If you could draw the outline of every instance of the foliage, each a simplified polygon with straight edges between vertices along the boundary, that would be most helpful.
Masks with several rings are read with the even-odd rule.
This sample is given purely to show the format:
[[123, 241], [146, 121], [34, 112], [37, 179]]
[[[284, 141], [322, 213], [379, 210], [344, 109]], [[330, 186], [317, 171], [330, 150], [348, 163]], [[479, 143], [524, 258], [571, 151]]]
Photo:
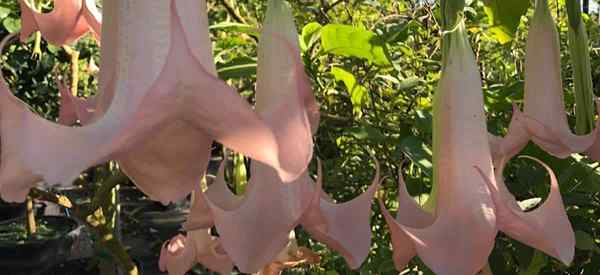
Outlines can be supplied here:
[[[322, 1], [289, 0], [294, 8], [306, 71], [312, 80], [315, 95], [321, 105], [322, 121], [316, 137], [315, 155], [324, 161], [324, 189], [337, 201], [348, 201], [364, 191], [373, 178], [374, 165], [369, 156], [371, 151], [382, 165], [383, 174], [388, 176], [382, 187], [386, 205], [396, 211], [397, 180], [400, 167], [410, 193], [419, 201], [425, 200], [431, 187], [431, 142], [432, 96], [439, 78], [441, 66], [440, 19], [439, 6], [425, 1], [403, 0], [348, 0]], [[490, 265], [495, 274], [595, 274], [600, 268], [600, 165], [576, 154], [564, 160], [551, 157], [531, 143], [523, 153], [539, 158], [550, 165], [557, 175], [569, 217], [577, 235], [577, 249], [574, 263], [568, 267], [501, 234], [490, 258]], [[527, 17], [531, 15], [528, 1], [482, 1], [467, 1], [466, 13], [468, 29], [481, 70], [489, 132], [504, 135], [511, 115], [512, 103], [522, 103], [524, 43], [527, 32]], [[257, 28], [265, 10], [265, 1], [253, 0], [208, 1], [215, 60], [220, 76], [252, 102], [255, 81]], [[56, 119], [58, 104], [56, 75], [68, 75], [69, 57], [63, 50], [44, 44], [42, 58], [38, 61], [31, 59], [32, 43], [10, 46], [3, 55], [5, 77], [18, 96], [31, 105], [35, 111], [49, 119]], [[340, 255], [313, 241], [299, 229], [300, 243], [318, 251], [323, 258], [320, 265], [293, 272], [317, 274], [397, 274], [393, 265], [387, 227], [378, 208], [374, 205], [372, 249], [369, 257], [359, 270], [350, 270]], [[528, 161], [513, 160], [505, 173], [507, 185], [519, 201], [546, 197], [548, 193], [548, 178], [544, 170]], [[567, 110], [573, 110], [573, 75], [567, 48], [567, 20], [564, 3], [554, 9], [560, 30], [563, 73]], [[81, 52], [80, 66], [82, 79], [79, 83], [80, 96], [93, 95], [97, 79], [85, 71], [91, 58], [98, 60], [97, 46], [90, 40], [83, 40], [74, 47]], [[600, 28], [595, 15], [583, 18], [591, 42], [592, 78], [596, 84], [600, 79]], [[0, 5], [1, 37], [17, 28], [18, 10], [16, 1], [2, 1]], [[402, 274], [432, 274], [416, 257]], [[574, 113], [569, 111], [570, 122], [574, 123]]]

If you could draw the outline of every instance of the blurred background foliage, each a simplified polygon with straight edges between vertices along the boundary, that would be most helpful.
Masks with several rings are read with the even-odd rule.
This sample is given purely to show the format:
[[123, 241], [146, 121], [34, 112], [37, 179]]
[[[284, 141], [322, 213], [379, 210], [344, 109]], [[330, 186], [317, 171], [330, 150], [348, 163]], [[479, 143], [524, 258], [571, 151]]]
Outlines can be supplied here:
[[[382, 186], [385, 203], [391, 210], [396, 211], [397, 180], [401, 172], [411, 193], [419, 203], [426, 199], [432, 183], [431, 141], [432, 127], [432, 98], [441, 70], [440, 16], [438, 2], [421, 0], [289, 0], [295, 13], [303, 59], [321, 109], [321, 124], [315, 139], [315, 156], [324, 161], [324, 190], [339, 202], [348, 201], [363, 192], [371, 182], [374, 174], [374, 164], [369, 155], [371, 151], [382, 165], [382, 173], [387, 177]], [[531, 143], [522, 153], [539, 158], [549, 164], [557, 175], [570, 220], [576, 232], [577, 248], [574, 263], [568, 267], [549, 257], [500, 234], [490, 260], [490, 265], [495, 274], [598, 274], [600, 267], [600, 178], [599, 165], [577, 154], [562, 160], [550, 156]], [[528, 20], [532, 13], [531, 4], [528, 0], [473, 0], [468, 2], [465, 11], [469, 33], [481, 71], [489, 131], [494, 134], [505, 135], [512, 111], [512, 103], [522, 104], [523, 95], [523, 69]], [[219, 75], [252, 103], [255, 82], [257, 30], [265, 11], [266, 0], [208, 0], [214, 56]], [[5, 78], [18, 96], [31, 105], [35, 111], [51, 120], [55, 120], [58, 112], [57, 80], [69, 81], [70, 55], [63, 49], [43, 44], [41, 59], [32, 58], [32, 41], [23, 44], [13, 43], [3, 54], [3, 70]], [[372, 229], [373, 233], [371, 254], [359, 270], [350, 270], [340, 255], [313, 240], [297, 228], [300, 244], [310, 247], [322, 256], [320, 265], [287, 271], [302, 274], [399, 274], [394, 268], [387, 227], [377, 206], [373, 203]], [[530, 161], [515, 159], [505, 172], [506, 183], [518, 200], [531, 207], [548, 196], [549, 180], [544, 170]], [[574, 126], [572, 72], [567, 45], [567, 24], [565, 2], [550, 0], [561, 37], [562, 69], [566, 103], [570, 120]], [[97, 45], [90, 39], [85, 39], [72, 46], [80, 52], [80, 80], [78, 84], [79, 95], [86, 97], [95, 94], [97, 80], [89, 65], [91, 60], [100, 65]], [[597, 13], [583, 16], [589, 36], [593, 80], [597, 87], [600, 80], [600, 30]], [[19, 30], [19, 14], [17, 0], [0, 0], [0, 36]], [[416, 257], [400, 274], [432, 274]]]

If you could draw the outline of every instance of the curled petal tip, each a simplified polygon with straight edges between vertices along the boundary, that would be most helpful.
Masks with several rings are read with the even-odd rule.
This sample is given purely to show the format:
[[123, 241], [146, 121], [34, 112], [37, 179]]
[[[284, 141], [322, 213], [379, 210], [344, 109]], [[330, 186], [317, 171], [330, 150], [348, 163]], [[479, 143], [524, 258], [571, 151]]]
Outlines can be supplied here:
[[505, 187], [502, 178], [502, 169], [505, 167], [498, 167], [496, 173], [496, 185], [491, 181], [490, 177], [486, 175], [477, 167], [476, 167], [480, 174], [489, 186], [495, 206], [497, 219], [497, 225], [499, 229], [515, 239], [525, 244], [540, 250], [551, 256], [560, 260], [566, 264], [570, 263], [573, 258], [575, 246], [575, 240], [574, 233], [565, 211], [563, 202], [560, 193], [557, 180], [552, 170], [546, 164], [535, 158], [527, 156], [522, 157], [532, 159], [544, 167], [547, 171], [550, 177], [550, 192], [545, 202], [537, 208], [529, 212], [523, 212], [519, 207], [514, 198]]

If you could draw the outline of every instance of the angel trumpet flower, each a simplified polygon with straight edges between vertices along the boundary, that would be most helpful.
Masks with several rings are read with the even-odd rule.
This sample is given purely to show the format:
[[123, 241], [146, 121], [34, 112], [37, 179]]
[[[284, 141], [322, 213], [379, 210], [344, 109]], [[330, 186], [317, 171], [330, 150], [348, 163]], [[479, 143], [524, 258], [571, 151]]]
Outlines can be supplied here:
[[[403, 268], [413, 256], [418, 255], [438, 275], [466, 275], [475, 274], [484, 267], [493, 246], [496, 233], [498, 229], [519, 241], [538, 249], [566, 263], [572, 260], [574, 249], [574, 235], [566, 215], [554, 173], [546, 166], [551, 178], [551, 189], [549, 197], [537, 210], [524, 213], [504, 185], [502, 172], [507, 160], [514, 155], [504, 155], [500, 158], [494, 172], [486, 132], [481, 83], [474, 56], [467, 39], [463, 23], [459, 23], [457, 30], [449, 34], [449, 53], [434, 100], [434, 177], [433, 198], [437, 204], [433, 214], [424, 210], [409, 196], [400, 177], [399, 210], [395, 220], [380, 201], [385, 218], [391, 231], [395, 265], [399, 269]], [[506, 151], [512, 154], [519, 153], [513, 148]], [[513, 132], [523, 134], [522, 130], [513, 128]]]
[[[526, 47], [525, 74], [524, 115], [516, 111], [513, 115], [521, 117], [521, 122], [527, 129], [532, 140], [547, 152], [559, 158], [564, 158], [575, 152], [583, 152], [591, 146], [596, 137], [596, 130], [586, 135], [576, 135], [571, 132], [565, 112], [563, 90], [561, 77], [560, 50], [559, 38], [553, 18], [548, 7], [547, 0], [537, 0], [534, 13], [529, 30]], [[521, 138], [522, 145], [526, 144], [527, 140]]]
[[101, 23], [101, 13], [97, 8], [94, 0], [60, 0], [54, 1], [54, 9], [49, 13], [41, 13], [27, 0], [19, 0], [21, 11], [22, 28], [21, 33], [21, 41], [26, 40], [30, 35], [36, 31], [40, 31], [45, 40], [52, 44], [60, 46], [74, 42], [87, 33], [92, 32], [96, 39], [100, 41]]
[[408, 194], [404, 187], [400, 186], [398, 215], [395, 219], [391, 216], [380, 199], [380, 204], [391, 232], [395, 264], [398, 269], [403, 268], [416, 253], [438, 275], [469, 275], [474, 274], [483, 268], [493, 247], [496, 233], [496, 217], [490, 192], [482, 178], [473, 167], [480, 167], [486, 175], [493, 175], [492, 164], [484, 116], [481, 82], [473, 54], [464, 29], [464, 23], [460, 22], [454, 31], [448, 34], [445, 43], [449, 43], [447, 58], [434, 99], [434, 130], [433, 134], [434, 150], [434, 184], [432, 197], [437, 203], [434, 212], [430, 213], [420, 208]]
[[[0, 82], [0, 131], [2, 138], [0, 177], [0, 195], [9, 201], [24, 200], [29, 188], [41, 180], [51, 184], [67, 184], [86, 168], [110, 159], [117, 159], [124, 170], [144, 192], [154, 199], [166, 202], [182, 199], [191, 192], [204, 173], [212, 141], [217, 140], [226, 146], [273, 167], [273, 172], [285, 182], [294, 181], [305, 169], [312, 153], [312, 144], [308, 122], [298, 121], [304, 114], [294, 117], [294, 111], [307, 105], [306, 97], [298, 96], [276, 107], [287, 111], [279, 115], [277, 123], [289, 127], [300, 124], [297, 129], [307, 128], [306, 135], [295, 131], [293, 136], [282, 136], [256, 113], [236, 92], [216, 77], [211, 55], [205, 2], [192, 0], [160, 1], [129, 0], [125, 1], [108, 0], [104, 2], [104, 13], [102, 59], [103, 63], [100, 75], [100, 94], [94, 114], [88, 124], [78, 128], [67, 127], [51, 123], [31, 113], [24, 104], [14, 97], [4, 82]], [[295, 92], [309, 86], [295, 82], [296, 78], [289, 78]], [[294, 144], [294, 155], [286, 151], [288, 144]]]
[[[250, 167], [251, 175], [244, 196], [236, 196], [228, 189], [224, 180], [222, 166], [215, 182], [204, 192], [199, 192], [204, 199], [195, 202], [185, 227], [189, 229], [194, 228], [207, 228], [214, 224], [219, 234], [223, 248], [240, 270], [248, 273], [257, 272], [270, 263], [287, 243], [289, 231], [301, 224], [320, 241], [330, 245], [344, 255], [353, 267], [358, 267], [368, 253], [370, 245], [370, 229], [369, 222], [372, 198], [379, 182], [378, 174], [369, 190], [355, 200], [338, 205], [329, 200], [320, 189], [321, 181], [320, 168], [316, 186], [307, 172], [290, 184], [283, 184], [273, 169], [260, 163], [253, 162]], [[314, 131], [318, 122], [318, 112], [305, 75], [300, 58], [297, 36], [290, 8], [282, 0], [270, 0], [259, 44], [259, 58], [256, 99], [257, 109], [280, 135], [300, 137], [304, 143], [304, 132], [297, 129], [304, 129], [306, 121]], [[286, 116], [286, 112], [296, 113], [297, 124], [282, 124], [279, 118]], [[311, 104], [294, 105], [294, 97]], [[294, 154], [296, 149], [295, 144], [290, 144], [289, 154]], [[292, 102], [292, 104], [280, 105], [284, 102]], [[299, 90], [294, 87], [306, 87]]]
[[195, 194], [203, 195], [193, 205], [189, 216], [184, 227], [190, 230], [198, 228], [209, 228], [215, 225], [219, 234], [223, 248], [242, 272], [252, 273], [264, 268], [273, 260], [285, 245], [288, 238], [288, 232], [298, 225], [302, 225], [315, 239], [326, 244], [343, 256], [352, 268], [358, 268], [369, 253], [371, 237], [370, 219], [372, 198], [378, 187], [379, 179], [379, 167], [370, 188], [358, 197], [348, 202], [337, 204], [321, 190], [322, 173], [319, 165], [316, 185], [307, 174], [290, 184], [282, 184], [266, 166], [254, 163], [251, 167], [252, 175], [246, 189], [246, 194], [242, 196], [235, 195], [229, 189], [224, 179], [224, 168], [221, 166], [213, 184], [204, 192], [197, 190]]

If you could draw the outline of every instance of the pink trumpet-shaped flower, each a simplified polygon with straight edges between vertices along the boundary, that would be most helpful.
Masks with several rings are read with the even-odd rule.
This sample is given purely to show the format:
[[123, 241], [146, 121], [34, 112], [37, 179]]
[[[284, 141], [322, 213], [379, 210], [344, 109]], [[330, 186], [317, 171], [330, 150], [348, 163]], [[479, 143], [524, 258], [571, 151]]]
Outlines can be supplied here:
[[258, 163], [252, 163], [251, 168], [251, 177], [248, 183], [245, 196], [235, 196], [227, 187], [223, 177], [222, 167], [215, 181], [195, 202], [190, 213], [190, 218], [185, 226], [188, 230], [200, 227], [207, 227], [215, 225], [222, 245], [227, 254], [241, 271], [247, 273], [257, 272], [273, 261], [279, 252], [284, 248], [288, 241], [288, 235], [299, 223], [302, 216], [312, 201], [318, 194], [305, 178], [306, 174], [289, 184], [282, 184], [273, 169]]
[[[282, 136], [277, 127], [270, 127], [274, 121], [265, 122], [236, 92], [214, 76], [215, 69], [211, 58], [205, 2], [190, 0], [151, 1], [135, 0], [121, 1], [109, 0], [104, 2], [104, 14], [102, 60], [100, 91], [94, 115], [84, 127], [74, 128], [53, 124], [31, 113], [24, 104], [14, 97], [4, 82], [0, 83], [0, 131], [2, 138], [0, 177], [0, 193], [7, 201], [23, 200], [29, 188], [42, 180], [51, 184], [68, 183], [84, 169], [110, 159], [117, 159], [126, 173], [152, 198], [167, 202], [181, 199], [191, 192], [204, 173], [212, 141], [217, 140], [226, 146], [273, 167], [274, 174], [285, 182], [293, 180], [305, 170], [312, 153], [309, 122], [297, 121], [303, 117], [294, 113], [311, 102], [301, 92], [309, 87], [305, 78], [297, 79], [293, 73], [287, 80], [298, 95], [275, 107], [286, 111], [280, 112], [276, 123], [282, 127], [297, 126], [293, 136]], [[295, 140], [293, 155], [286, 146]], [[306, 127], [306, 134], [301, 134], [301, 127]], [[292, 72], [302, 71], [297, 66]]]
[[486, 132], [481, 83], [473, 54], [466, 38], [464, 24], [460, 23], [457, 30], [450, 34], [448, 59], [434, 101], [434, 184], [432, 198], [438, 204], [433, 213], [423, 210], [410, 196], [406, 190], [402, 178], [399, 179], [399, 206], [396, 218], [392, 217], [380, 200], [385, 218], [390, 228], [394, 250], [394, 261], [397, 268], [401, 269], [417, 254], [436, 273], [442, 275], [464, 275], [475, 274], [483, 268], [491, 251], [497, 230], [501, 230], [517, 240], [543, 251], [567, 264], [572, 260], [574, 249], [574, 235], [564, 209], [557, 182], [551, 170], [544, 165], [549, 172], [551, 181], [550, 195], [542, 206], [531, 212], [523, 212], [505, 186], [501, 175], [506, 162], [522, 148], [522, 139], [527, 140], [528, 135], [521, 116], [514, 117], [509, 130], [509, 138], [502, 140], [492, 138], [490, 142], [496, 154], [494, 158], [495, 174], [491, 167], [491, 158]]
[[[560, 49], [559, 39], [555, 23], [548, 6], [547, 0], [537, 0], [535, 10], [529, 30], [526, 47], [525, 76], [524, 114], [519, 113], [517, 108], [512, 115], [520, 117], [520, 124], [525, 126], [530, 135], [531, 140], [549, 153], [560, 158], [564, 158], [575, 152], [583, 152], [590, 148], [596, 137], [596, 129], [591, 134], [578, 136], [572, 133], [569, 127], [565, 111], [562, 82], [561, 78]], [[528, 139], [518, 139], [522, 146], [526, 145]], [[507, 135], [511, 140], [516, 138]]]
[[49, 13], [40, 13], [34, 8], [28, 0], [19, 0], [21, 11], [22, 27], [20, 35], [22, 41], [26, 40], [30, 35], [36, 31], [40, 31], [45, 40], [52, 44], [60, 46], [74, 42], [87, 33], [91, 31], [98, 41], [99, 39], [102, 17], [101, 13], [97, 8], [94, 0], [60, 0], [54, 1], [54, 9]]
[[316, 184], [305, 174], [292, 184], [284, 185], [264, 165], [252, 164], [252, 175], [244, 196], [237, 196], [230, 191], [223, 177], [225, 168], [220, 168], [214, 183], [202, 194], [204, 199], [195, 200], [187, 222], [184, 227], [189, 229], [200, 228], [209, 228], [215, 224], [224, 249], [241, 271], [251, 273], [262, 269], [275, 258], [278, 252], [282, 250], [288, 239], [288, 232], [300, 223], [316, 240], [324, 243], [344, 256], [352, 268], [358, 268], [366, 257], [370, 248], [371, 234], [370, 222], [371, 202], [379, 183], [379, 167], [371, 187], [359, 197], [346, 203], [336, 204], [321, 190], [321, 170], [319, 166]]
[[160, 253], [159, 264], [159, 270], [166, 271], [171, 275], [184, 275], [198, 262], [209, 269], [222, 274], [230, 274], [233, 269], [233, 265], [230, 259], [221, 249], [218, 238], [210, 235], [210, 229], [196, 230], [188, 232], [187, 236], [179, 235], [164, 243]]
[[432, 197], [436, 202], [434, 212], [430, 213], [420, 208], [406, 192], [404, 187], [400, 187], [399, 198], [400, 205], [396, 220], [391, 216], [380, 199], [381, 207], [391, 232], [395, 264], [398, 269], [403, 268], [413, 256], [417, 255], [438, 275], [469, 275], [474, 274], [483, 268], [492, 249], [497, 231], [493, 200], [485, 182], [472, 166], [480, 167], [486, 175], [493, 175], [492, 164], [484, 115], [481, 82], [474, 56], [466, 36], [462, 21], [454, 32], [447, 34], [449, 49], [446, 62], [434, 99], [434, 152], [434, 184]]
[[[222, 176], [222, 167], [215, 182], [202, 195], [204, 199], [196, 201], [185, 228], [207, 227], [215, 225], [219, 233], [223, 248], [242, 272], [256, 272], [270, 263], [287, 242], [287, 233], [300, 223], [319, 240], [331, 246], [342, 253], [353, 267], [358, 267], [368, 253], [370, 245], [370, 229], [369, 222], [371, 201], [379, 182], [378, 174], [371, 188], [357, 199], [340, 205], [334, 204], [326, 198], [320, 198], [323, 193], [320, 189], [321, 176], [319, 172], [316, 188], [307, 172], [290, 184], [283, 185], [273, 169], [260, 163], [251, 163], [251, 176], [244, 196], [236, 196], [229, 191]], [[305, 135], [311, 133], [305, 130], [308, 122], [314, 131], [318, 122], [318, 113], [314, 99], [309, 92], [307, 80], [302, 67], [297, 42], [297, 35], [289, 7], [282, 0], [271, 0], [269, 4], [259, 46], [258, 80], [256, 97], [257, 109], [276, 131], [280, 136], [295, 136], [300, 142], [309, 143]], [[288, 113], [295, 114], [295, 124], [283, 123], [279, 120]], [[306, 105], [296, 105], [290, 98], [300, 98]], [[289, 152], [294, 154], [298, 145], [290, 143]]]

